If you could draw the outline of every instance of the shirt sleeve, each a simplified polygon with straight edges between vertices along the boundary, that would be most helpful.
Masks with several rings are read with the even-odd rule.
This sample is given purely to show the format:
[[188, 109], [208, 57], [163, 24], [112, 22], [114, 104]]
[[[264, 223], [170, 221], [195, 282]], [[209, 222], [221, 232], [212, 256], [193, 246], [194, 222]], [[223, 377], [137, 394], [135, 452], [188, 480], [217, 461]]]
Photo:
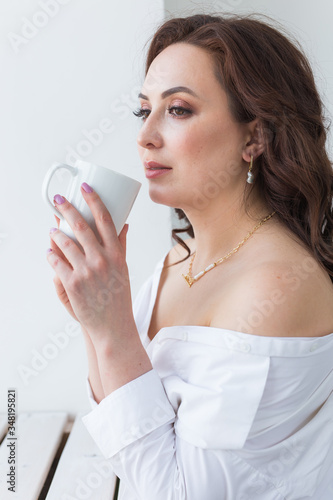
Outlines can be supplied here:
[[83, 417], [83, 421], [92, 436], [99, 446], [104, 456], [110, 458], [134, 442], [165, 424], [174, 422], [175, 412], [165, 393], [162, 383], [156, 371], [153, 369], [119, 388], [102, 400], [95, 408], [91, 413]]

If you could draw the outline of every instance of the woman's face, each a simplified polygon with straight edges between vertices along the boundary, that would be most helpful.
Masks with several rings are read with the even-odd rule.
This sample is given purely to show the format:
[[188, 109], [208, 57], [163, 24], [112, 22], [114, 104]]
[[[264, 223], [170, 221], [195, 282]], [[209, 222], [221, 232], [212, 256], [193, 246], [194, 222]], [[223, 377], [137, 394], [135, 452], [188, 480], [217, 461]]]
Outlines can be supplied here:
[[[246, 180], [247, 162], [250, 158], [244, 150], [251, 137], [249, 124], [236, 123], [230, 112], [226, 94], [215, 76], [212, 56], [203, 49], [184, 43], [177, 43], [166, 48], [153, 60], [139, 96], [143, 123], [137, 138], [138, 150], [149, 184], [149, 193], [152, 201], [186, 211], [205, 208], [213, 203], [220, 203], [223, 198], [229, 198], [239, 190], [243, 191]], [[149, 162], [155, 162], [170, 168], [169, 170], [148, 170]]]

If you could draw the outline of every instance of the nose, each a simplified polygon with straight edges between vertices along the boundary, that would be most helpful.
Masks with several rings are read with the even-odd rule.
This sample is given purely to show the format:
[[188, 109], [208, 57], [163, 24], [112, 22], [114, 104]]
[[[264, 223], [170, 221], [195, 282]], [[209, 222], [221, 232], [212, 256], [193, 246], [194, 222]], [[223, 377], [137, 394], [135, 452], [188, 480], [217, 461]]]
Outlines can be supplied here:
[[162, 146], [163, 142], [162, 136], [159, 130], [157, 120], [153, 120], [152, 113], [146, 118], [137, 136], [137, 143], [140, 147], [148, 149], [156, 148], [160, 148]]

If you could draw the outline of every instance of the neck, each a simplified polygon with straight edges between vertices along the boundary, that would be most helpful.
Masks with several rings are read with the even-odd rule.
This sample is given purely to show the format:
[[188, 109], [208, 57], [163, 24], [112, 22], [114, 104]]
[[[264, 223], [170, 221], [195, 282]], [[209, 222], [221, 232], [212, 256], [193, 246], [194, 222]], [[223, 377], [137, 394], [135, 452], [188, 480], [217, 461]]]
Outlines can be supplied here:
[[271, 213], [272, 211], [254, 191], [249, 200], [250, 213], [247, 214], [243, 205], [243, 195], [233, 197], [228, 200], [213, 200], [205, 209], [197, 210], [190, 207], [184, 211], [193, 228], [195, 239], [195, 257], [192, 270], [192, 275], [196, 274], [215, 261], [230, 252], [254, 227], [259, 221]]

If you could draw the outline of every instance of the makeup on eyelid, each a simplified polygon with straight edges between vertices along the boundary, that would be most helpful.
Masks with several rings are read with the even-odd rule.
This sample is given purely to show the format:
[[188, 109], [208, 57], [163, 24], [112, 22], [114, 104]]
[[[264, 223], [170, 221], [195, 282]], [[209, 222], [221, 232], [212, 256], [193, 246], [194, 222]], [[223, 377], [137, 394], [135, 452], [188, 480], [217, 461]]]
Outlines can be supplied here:
[[[180, 118], [187, 117], [193, 114], [192, 108], [189, 104], [177, 101], [169, 105], [167, 105], [166, 109], [170, 115], [176, 118]], [[133, 114], [137, 117], [142, 118], [145, 120], [149, 115], [151, 111], [150, 107], [144, 107], [142, 104], [141, 107], [134, 111], [133, 110]]]

